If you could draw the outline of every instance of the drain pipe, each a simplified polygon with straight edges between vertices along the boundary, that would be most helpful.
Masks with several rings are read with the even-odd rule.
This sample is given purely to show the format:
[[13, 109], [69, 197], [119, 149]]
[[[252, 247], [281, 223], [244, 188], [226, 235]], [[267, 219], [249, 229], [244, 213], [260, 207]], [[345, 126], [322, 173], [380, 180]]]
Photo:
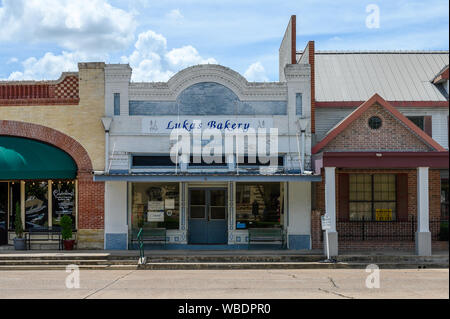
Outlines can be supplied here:
[[[305, 141], [305, 136], [308, 123], [308, 119], [304, 118], [299, 118], [297, 122], [298, 130], [300, 131], [301, 135], [301, 145], [302, 143], [300, 158], [301, 173], [303, 174], [305, 165], [304, 166], [305, 158], [305, 152], [306, 148]], [[298, 135], [297, 133], [297, 137], [298, 139]]]
[[104, 170], [105, 174], [109, 173], [109, 147], [110, 142], [109, 144], [110, 135], [109, 137], [110, 126], [113, 119], [110, 117], [104, 117], [101, 119], [105, 132], [105, 168]]

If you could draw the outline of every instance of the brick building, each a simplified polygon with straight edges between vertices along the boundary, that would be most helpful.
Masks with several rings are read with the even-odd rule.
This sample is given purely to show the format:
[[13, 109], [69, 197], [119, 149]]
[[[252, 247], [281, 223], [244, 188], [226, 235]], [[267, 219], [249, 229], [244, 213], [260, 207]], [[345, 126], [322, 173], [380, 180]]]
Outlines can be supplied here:
[[78, 72], [62, 74], [58, 81], [42, 81], [0, 82], [0, 244], [11, 243], [14, 236], [14, 222], [18, 204], [25, 232], [46, 228], [58, 229], [61, 216], [67, 214], [72, 217], [78, 248], [103, 248], [104, 208], [104, 185], [100, 182], [93, 182], [92, 176], [93, 170], [104, 170], [104, 132], [100, 120], [104, 113], [104, 63], [80, 63]]

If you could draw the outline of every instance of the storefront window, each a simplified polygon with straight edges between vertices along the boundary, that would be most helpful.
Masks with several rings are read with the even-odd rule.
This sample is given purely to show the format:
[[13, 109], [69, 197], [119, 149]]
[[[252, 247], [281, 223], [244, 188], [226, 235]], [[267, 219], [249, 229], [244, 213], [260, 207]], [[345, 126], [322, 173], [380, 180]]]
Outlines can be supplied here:
[[179, 217], [180, 213], [179, 202], [179, 183], [132, 183], [132, 208], [131, 223], [133, 231], [135, 231], [142, 227], [154, 228], [179, 229]]
[[54, 181], [52, 185], [52, 221], [53, 227], [60, 227], [60, 221], [62, 216], [67, 215], [72, 218], [72, 223], [74, 229], [75, 227], [75, 181]]
[[349, 185], [350, 189], [349, 196], [349, 200], [350, 220], [364, 220], [391, 221], [396, 219], [396, 178], [395, 174], [376, 174], [372, 175], [368, 174], [350, 174], [349, 179]]
[[48, 227], [48, 181], [37, 181], [33, 182], [25, 182], [25, 229], [38, 228], [44, 228]]
[[282, 188], [280, 183], [236, 183], [236, 229], [259, 228], [281, 227], [281, 223], [283, 211], [283, 201]]

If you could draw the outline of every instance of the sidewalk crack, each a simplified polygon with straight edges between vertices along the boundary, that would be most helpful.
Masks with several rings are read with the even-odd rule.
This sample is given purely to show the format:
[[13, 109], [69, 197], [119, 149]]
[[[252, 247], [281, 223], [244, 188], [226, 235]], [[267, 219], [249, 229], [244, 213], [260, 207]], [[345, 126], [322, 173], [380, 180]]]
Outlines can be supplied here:
[[137, 270], [133, 270], [117, 278], [103, 287], [99, 289], [98, 289], [90, 294], [84, 297], [83, 299], [87, 299], [101, 291], [109, 287], [115, 283], [131, 274]]

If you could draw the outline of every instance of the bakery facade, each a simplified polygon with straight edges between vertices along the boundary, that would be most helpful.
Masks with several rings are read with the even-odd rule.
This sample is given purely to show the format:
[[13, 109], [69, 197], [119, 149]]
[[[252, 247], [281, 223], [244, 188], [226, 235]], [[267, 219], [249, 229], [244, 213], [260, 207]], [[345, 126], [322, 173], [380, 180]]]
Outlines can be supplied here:
[[182, 70], [165, 83], [131, 83], [132, 68], [122, 64], [80, 63], [78, 73], [64, 74], [59, 81], [26, 83], [0, 82], [0, 208], [2, 212], [4, 244], [14, 237], [13, 222], [17, 204], [26, 228], [57, 228], [60, 217], [65, 214], [72, 216], [78, 248], [137, 249], [137, 234], [141, 229], [150, 234], [147, 249], [275, 249], [308, 250], [325, 248], [320, 220], [323, 214], [330, 216], [329, 245], [332, 256], [351, 249], [414, 249], [419, 255], [429, 255], [433, 249], [448, 248], [448, 52], [317, 52], [311, 40], [303, 51], [296, 50], [296, 22], [292, 16], [279, 49], [280, 82], [251, 83], [236, 72], [221, 65], [198, 65]]

